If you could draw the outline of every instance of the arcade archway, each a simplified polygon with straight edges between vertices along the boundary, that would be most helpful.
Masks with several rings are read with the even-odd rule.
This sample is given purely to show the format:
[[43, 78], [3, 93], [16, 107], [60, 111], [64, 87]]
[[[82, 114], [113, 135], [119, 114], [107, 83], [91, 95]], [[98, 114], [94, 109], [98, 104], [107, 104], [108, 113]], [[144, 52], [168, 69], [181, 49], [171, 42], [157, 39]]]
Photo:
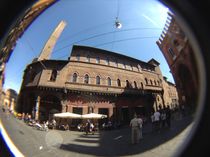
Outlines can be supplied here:
[[61, 102], [59, 98], [53, 95], [49, 95], [42, 97], [40, 103], [39, 117], [40, 121], [52, 120], [51, 119], [53, 118], [53, 114], [56, 113], [58, 113], [62, 111], [62, 109]]

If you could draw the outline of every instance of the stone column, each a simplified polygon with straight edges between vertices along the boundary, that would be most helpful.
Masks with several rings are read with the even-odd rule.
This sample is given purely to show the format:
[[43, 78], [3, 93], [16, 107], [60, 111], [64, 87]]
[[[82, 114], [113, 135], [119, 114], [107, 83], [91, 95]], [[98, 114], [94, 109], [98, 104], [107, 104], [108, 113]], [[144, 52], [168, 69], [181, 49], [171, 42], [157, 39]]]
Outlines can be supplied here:
[[157, 94], [154, 94], [155, 100], [153, 106], [154, 111], [157, 111], [158, 107], [157, 96]]
[[61, 102], [62, 108], [62, 113], [65, 112], [67, 112], [67, 101], [66, 100], [62, 100]]
[[10, 108], [11, 111], [14, 111], [15, 101], [13, 97], [12, 100]]
[[40, 96], [38, 96], [36, 101], [35, 114], [35, 120], [39, 120], [39, 114], [40, 102], [40, 98], [41, 100]]

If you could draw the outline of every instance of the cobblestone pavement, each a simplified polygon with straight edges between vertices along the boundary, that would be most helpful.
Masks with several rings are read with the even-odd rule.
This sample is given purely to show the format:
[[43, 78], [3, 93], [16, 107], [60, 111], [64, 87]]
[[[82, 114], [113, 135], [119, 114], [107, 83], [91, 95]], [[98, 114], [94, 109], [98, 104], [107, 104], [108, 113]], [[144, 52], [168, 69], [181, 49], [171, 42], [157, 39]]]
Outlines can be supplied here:
[[134, 156], [149, 157], [153, 156], [158, 157], [165, 157], [172, 156], [176, 152], [178, 147], [186, 140], [188, 133], [191, 129], [193, 124], [192, 121], [192, 117], [186, 117], [177, 119], [172, 121], [172, 125], [170, 129], [165, 128], [160, 130], [160, 132], [152, 132], [151, 125], [149, 124], [145, 124], [143, 130], [143, 138], [138, 145], [132, 145], [130, 141], [130, 128], [126, 127], [119, 129], [107, 131], [102, 131], [98, 132], [93, 135], [86, 135], [82, 132], [75, 131], [71, 131], [49, 130], [48, 132], [36, 130], [31, 127], [26, 125], [23, 121], [17, 119], [11, 115], [4, 113], [0, 110], [0, 117], [2, 122], [10, 137], [19, 150], [26, 156], [35, 157], [47, 157], [45, 156], [55, 157], [59, 156], [66, 157], [70, 157], [105, 156]]

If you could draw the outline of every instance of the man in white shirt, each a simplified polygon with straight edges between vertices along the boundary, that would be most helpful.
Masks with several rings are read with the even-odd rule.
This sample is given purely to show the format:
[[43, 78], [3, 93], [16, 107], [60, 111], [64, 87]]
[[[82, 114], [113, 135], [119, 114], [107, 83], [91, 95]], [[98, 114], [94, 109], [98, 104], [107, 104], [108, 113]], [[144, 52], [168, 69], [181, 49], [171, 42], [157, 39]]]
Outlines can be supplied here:
[[143, 118], [140, 118], [143, 116], [138, 115], [137, 118], [138, 116], [139, 124], [140, 124], [139, 127], [140, 131], [138, 132], [140, 133], [139, 138], [142, 139], [143, 137], [142, 133], [143, 129]]
[[140, 123], [139, 119], [138, 119], [136, 114], [135, 114], [133, 119], [130, 121], [131, 133], [131, 143], [134, 144], [139, 143], [140, 129], [139, 130], [140, 124]]
[[160, 112], [157, 110], [154, 114], [154, 118], [155, 130], [158, 131], [159, 131], [160, 125]]

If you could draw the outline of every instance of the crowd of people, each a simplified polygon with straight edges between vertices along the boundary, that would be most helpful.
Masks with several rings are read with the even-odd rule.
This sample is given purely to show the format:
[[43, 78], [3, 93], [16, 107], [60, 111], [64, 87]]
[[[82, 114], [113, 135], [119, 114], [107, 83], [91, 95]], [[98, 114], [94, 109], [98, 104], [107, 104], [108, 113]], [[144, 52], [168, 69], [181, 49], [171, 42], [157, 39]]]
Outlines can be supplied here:
[[[171, 110], [169, 106], [165, 107], [164, 105], [163, 108], [160, 105], [159, 107], [156, 111], [151, 113], [151, 117], [152, 131], [156, 132], [160, 132], [160, 129], [165, 128], [170, 128], [171, 126]], [[144, 120], [143, 121], [143, 116], [138, 115], [134, 114], [134, 118], [130, 121], [131, 133], [131, 142], [132, 144], [136, 144], [139, 143], [140, 139], [144, 138], [143, 137], [142, 133]]]
[[[164, 107], [159, 106], [156, 111], [152, 112], [151, 113], [150, 117], [151, 127], [152, 125], [151, 130], [154, 132], [159, 132], [163, 129], [166, 129], [171, 127], [171, 119], [176, 118], [183, 117], [187, 115], [187, 112], [183, 105], [179, 107], [179, 108], [171, 110], [169, 106], [162, 106]], [[27, 124], [40, 130], [48, 131], [48, 129], [70, 130], [70, 125], [66, 123], [64, 124], [57, 123], [55, 119], [40, 122], [39, 121], [34, 119], [31, 115], [27, 113], [26, 114], [22, 113], [24, 114], [14, 114], [18, 119], [22, 120]], [[144, 125], [149, 122], [148, 121], [148, 117], [147, 119], [145, 116], [134, 114], [134, 118], [130, 121], [131, 133], [131, 143], [134, 144], [139, 143], [139, 142], [143, 137], [142, 130], [143, 132], [143, 125]], [[86, 134], [93, 134], [97, 131], [99, 130], [99, 124], [97, 123], [93, 123], [89, 118], [81, 123], [78, 124], [76, 128], [77, 130], [85, 133]], [[101, 131], [102, 130], [111, 130], [116, 128], [120, 128], [117, 126], [121, 126], [121, 124], [117, 125], [119, 123], [113, 123], [110, 119], [106, 119], [100, 126]], [[2, 108], [3, 112], [7, 112], [7, 110], [3, 105]]]
[[161, 128], [165, 128], [166, 127], [170, 128], [171, 126], [171, 111], [169, 106], [165, 107], [164, 105], [162, 109], [160, 105], [158, 109], [159, 110], [157, 110], [153, 113], [151, 114], [151, 118], [152, 126], [153, 130], [159, 132]]

